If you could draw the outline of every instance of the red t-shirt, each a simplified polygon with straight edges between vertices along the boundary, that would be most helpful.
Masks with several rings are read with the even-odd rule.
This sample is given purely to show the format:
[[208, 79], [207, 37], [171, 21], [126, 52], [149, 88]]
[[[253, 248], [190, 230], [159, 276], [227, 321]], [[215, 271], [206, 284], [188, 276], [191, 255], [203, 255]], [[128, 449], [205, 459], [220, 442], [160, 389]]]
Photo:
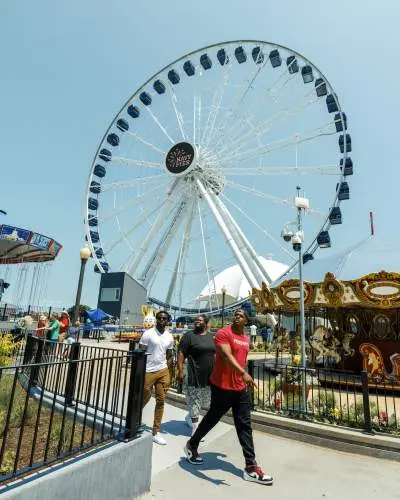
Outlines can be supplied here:
[[[210, 382], [214, 385], [225, 390], [234, 390], [238, 391], [246, 389], [246, 385], [243, 380], [243, 375], [229, 365], [223, 359], [217, 348], [215, 360], [215, 365], [214, 370], [210, 378]], [[245, 369], [247, 360], [247, 356], [249, 349], [249, 339], [244, 335], [238, 335], [234, 333], [231, 326], [227, 326], [217, 331], [214, 340], [217, 347], [226, 344], [230, 345], [233, 356], [235, 357], [241, 367]]]

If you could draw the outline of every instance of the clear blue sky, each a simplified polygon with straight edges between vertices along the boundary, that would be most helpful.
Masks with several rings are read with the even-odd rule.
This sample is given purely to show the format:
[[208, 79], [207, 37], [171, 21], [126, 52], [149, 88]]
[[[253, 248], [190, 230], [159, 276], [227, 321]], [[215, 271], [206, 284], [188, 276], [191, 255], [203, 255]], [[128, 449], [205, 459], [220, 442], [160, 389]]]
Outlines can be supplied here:
[[[212, 43], [243, 38], [271, 41], [291, 47], [309, 58], [327, 75], [337, 92], [351, 124], [356, 174], [351, 181], [352, 196], [344, 210], [344, 223], [337, 233], [334, 250], [338, 250], [368, 234], [368, 211], [375, 211], [377, 234], [400, 245], [400, 234], [397, 229], [398, 193], [398, 154], [400, 103], [398, 96], [399, 67], [398, 63], [400, 6], [391, 0], [355, 2], [344, 0], [325, 2], [318, 0], [281, 0], [277, 2], [251, 0], [247, 3], [225, 0], [194, 2], [179, 0], [164, 2], [141, 2], [92, 0], [60, 2], [45, 0], [35, 2], [4, 0], [0, 4], [0, 54], [1, 206], [9, 215], [1, 221], [38, 231], [56, 239], [65, 246], [52, 270], [48, 296], [56, 303], [68, 306], [73, 303], [79, 266], [79, 249], [84, 244], [83, 204], [88, 173], [97, 146], [109, 123], [124, 101], [146, 80], [159, 69], [185, 53]], [[83, 293], [83, 301], [95, 306], [99, 279], [89, 267]]]

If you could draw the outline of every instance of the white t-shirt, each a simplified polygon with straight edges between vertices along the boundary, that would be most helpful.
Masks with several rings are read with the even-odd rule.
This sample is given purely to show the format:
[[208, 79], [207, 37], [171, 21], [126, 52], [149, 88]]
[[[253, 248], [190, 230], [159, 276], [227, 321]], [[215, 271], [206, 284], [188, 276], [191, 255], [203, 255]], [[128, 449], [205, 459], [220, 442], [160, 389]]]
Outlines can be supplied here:
[[144, 331], [139, 343], [148, 347], [146, 352], [150, 355], [147, 357], [146, 372], [155, 372], [167, 368], [166, 351], [173, 348], [174, 341], [172, 335], [166, 329], [163, 334], [159, 332], [156, 327]]
[[251, 325], [250, 328], [250, 335], [252, 336], [256, 336], [257, 334], [257, 326], [255, 325]]

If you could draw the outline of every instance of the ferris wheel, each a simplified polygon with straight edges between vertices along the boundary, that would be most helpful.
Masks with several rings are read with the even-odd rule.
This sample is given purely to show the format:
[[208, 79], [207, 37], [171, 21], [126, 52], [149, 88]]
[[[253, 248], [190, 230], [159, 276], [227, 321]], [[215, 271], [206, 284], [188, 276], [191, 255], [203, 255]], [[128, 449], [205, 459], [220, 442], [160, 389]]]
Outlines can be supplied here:
[[353, 175], [353, 164], [349, 154], [352, 149], [346, 116], [330, 83], [317, 67], [302, 55], [288, 48], [268, 42], [241, 40], [212, 45], [185, 55], [157, 72], [132, 95], [115, 116], [101, 141], [91, 166], [85, 201], [85, 222], [86, 238], [94, 259], [96, 272], [125, 271], [141, 283], [154, 298], [182, 307], [191, 304], [201, 288], [208, 282], [210, 308], [218, 308], [219, 291], [215, 289], [215, 275], [237, 263], [251, 288], [272, 282], [261, 257], [270, 254], [290, 265], [295, 262], [295, 255], [278, 240], [281, 230], [293, 215], [294, 202], [291, 195], [298, 184], [312, 203], [306, 221], [304, 261], [310, 260], [319, 247], [330, 247], [333, 234], [331, 226], [343, 223], [340, 202], [350, 198], [348, 176]]

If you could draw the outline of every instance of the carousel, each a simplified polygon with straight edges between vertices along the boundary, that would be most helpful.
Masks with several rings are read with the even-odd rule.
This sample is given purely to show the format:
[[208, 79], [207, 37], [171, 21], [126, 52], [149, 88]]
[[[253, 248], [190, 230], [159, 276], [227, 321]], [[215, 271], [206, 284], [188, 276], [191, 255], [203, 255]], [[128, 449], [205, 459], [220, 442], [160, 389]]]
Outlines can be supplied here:
[[[372, 235], [370, 238], [332, 258], [312, 262], [304, 266], [304, 293], [306, 320], [306, 337], [309, 364], [313, 367], [320, 366], [328, 366], [333, 369], [356, 371], [365, 370], [372, 384], [391, 384], [400, 390], [400, 274], [392, 269], [398, 268], [399, 252], [383, 244]], [[252, 298], [258, 313], [273, 312], [278, 318], [277, 332], [278, 342], [285, 343], [288, 337], [297, 340], [299, 333], [299, 281], [294, 272], [286, 276], [269, 289], [264, 283], [260, 289], [253, 289]], [[370, 272], [374, 267], [377, 272]], [[377, 270], [384, 268], [390, 270]]]

